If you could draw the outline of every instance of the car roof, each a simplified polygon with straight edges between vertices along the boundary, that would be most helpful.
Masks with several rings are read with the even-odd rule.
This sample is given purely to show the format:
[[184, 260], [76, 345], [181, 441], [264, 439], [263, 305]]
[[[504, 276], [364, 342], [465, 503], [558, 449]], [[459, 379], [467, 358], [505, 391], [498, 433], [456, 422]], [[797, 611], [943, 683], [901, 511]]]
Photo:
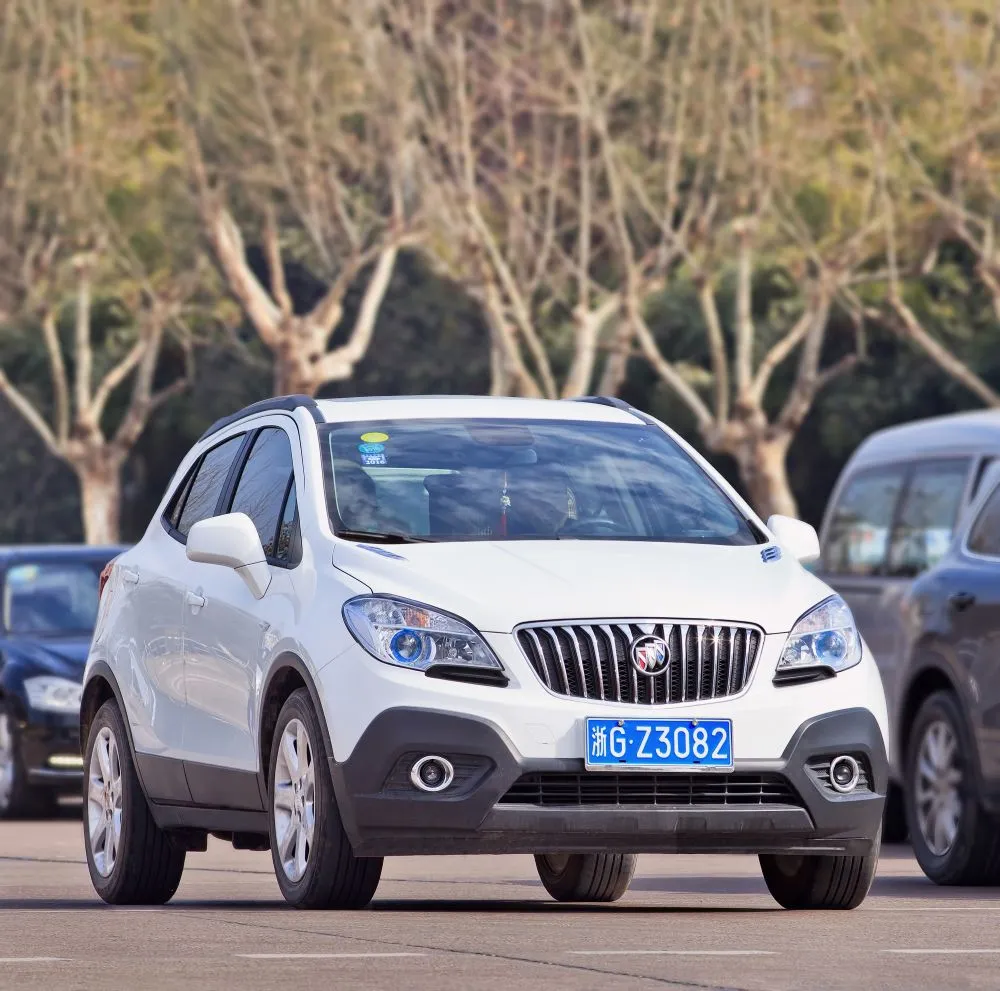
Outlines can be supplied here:
[[925, 419], [883, 429], [872, 434], [859, 446], [852, 458], [852, 464], [888, 461], [903, 458], [966, 454], [993, 451], [1000, 452], [1000, 410], [980, 410]]
[[642, 422], [642, 418], [623, 404], [615, 405], [595, 401], [581, 402], [525, 398], [482, 396], [447, 395], [443, 396], [401, 396], [319, 400], [317, 405], [323, 419], [329, 423], [386, 419], [479, 418], [542, 420], [568, 420], [586, 422], [631, 423]]
[[114, 557], [127, 549], [127, 545], [110, 545], [104, 546], [73, 544], [25, 544], [23, 545], [0, 545], [0, 564], [9, 563], [16, 560], [27, 559], [40, 562], [47, 560], [62, 560], [75, 558], [85, 560]]

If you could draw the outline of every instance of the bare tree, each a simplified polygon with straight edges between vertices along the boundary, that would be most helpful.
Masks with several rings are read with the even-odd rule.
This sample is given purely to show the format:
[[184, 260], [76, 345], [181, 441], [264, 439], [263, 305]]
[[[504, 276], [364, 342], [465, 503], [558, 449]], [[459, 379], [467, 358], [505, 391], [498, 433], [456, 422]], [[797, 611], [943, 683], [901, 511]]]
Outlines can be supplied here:
[[[1000, 320], [1000, 181], [1000, 156], [997, 152], [1000, 127], [996, 112], [996, 96], [1000, 89], [1000, 10], [962, 2], [939, 5], [910, 0], [889, 7], [876, 0], [839, 3], [846, 28], [857, 95], [870, 141], [878, 152], [881, 200], [888, 229], [883, 298], [865, 310], [923, 353], [945, 373], [989, 406], [1000, 406], [1000, 395], [934, 333], [907, 297], [907, 283], [932, 274], [941, 263], [941, 245], [949, 239], [963, 243], [975, 260], [975, 275], [987, 292]], [[872, 43], [887, 36], [892, 23], [907, 23], [907, 42], [890, 48]]]
[[[195, 260], [176, 256], [163, 224], [173, 218], [165, 204], [171, 184], [168, 148], [156, 141], [166, 133], [161, 97], [124, 22], [124, 11], [111, 2], [96, 7], [77, 0], [41, 4], [13, 2], [6, 7], [0, 27], [0, 73], [4, 92], [17, 94], [4, 110], [13, 117], [13, 137], [0, 157], [0, 244], [19, 264], [7, 271], [4, 316], [10, 330], [40, 328], [48, 361], [50, 394], [46, 399], [0, 370], [0, 395], [34, 429], [50, 453], [69, 464], [80, 482], [85, 539], [90, 543], [111, 543], [119, 538], [122, 466], [153, 412], [186, 384], [190, 368], [164, 383], [158, 369], [167, 332], [179, 335], [188, 358], [190, 339], [181, 315], [201, 277]], [[108, 407], [123, 407], [116, 394], [128, 386], [123, 411], [112, 417]], [[111, 311], [96, 327], [95, 302]]]
[[[368, 349], [400, 249], [416, 240], [418, 229], [416, 159], [410, 121], [409, 81], [393, 53], [375, 5], [338, 0], [296, 0], [283, 4], [252, 4], [244, 0], [178, 0], [163, 31], [171, 40], [187, 119], [186, 146], [205, 230], [230, 293], [238, 300], [261, 342], [274, 356], [274, 392], [313, 394], [326, 383], [349, 378]], [[285, 274], [290, 261], [306, 264], [328, 281], [320, 298], [299, 313]], [[364, 274], [368, 281], [352, 327], [343, 328], [345, 293]], [[251, 263], [246, 240], [262, 244], [266, 275]], [[335, 345], [332, 338], [345, 329], [347, 339]]]
[[494, 393], [550, 397], [579, 395], [590, 390], [598, 373], [600, 341], [621, 317], [621, 296], [607, 268], [610, 258], [591, 122], [576, 112], [563, 64], [573, 43], [570, 9], [564, 4], [515, 0], [477, 0], [467, 5], [444, 7], [433, 0], [402, 0], [392, 5], [394, 38], [420, 80], [422, 124], [428, 151], [428, 198], [434, 203], [430, 215], [435, 234], [427, 243], [442, 267], [481, 302], [490, 327]]

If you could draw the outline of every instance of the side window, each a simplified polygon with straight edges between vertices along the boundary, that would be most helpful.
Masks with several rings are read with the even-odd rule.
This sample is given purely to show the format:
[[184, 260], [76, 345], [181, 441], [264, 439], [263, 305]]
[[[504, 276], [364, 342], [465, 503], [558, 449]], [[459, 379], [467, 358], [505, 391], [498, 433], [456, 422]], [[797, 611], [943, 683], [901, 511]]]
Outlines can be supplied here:
[[977, 554], [1000, 558], [1000, 486], [997, 486], [988, 498], [975, 521], [970, 532], [967, 545], [970, 551]]
[[201, 459], [199, 458], [189, 470], [182, 483], [175, 493], [168, 507], [165, 517], [170, 526], [174, 529], [178, 529], [181, 514], [186, 499], [198, 469]]
[[899, 577], [913, 577], [937, 563], [946, 553], [951, 542], [969, 472], [969, 461], [965, 459], [951, 459], [921, 463], [914, 468], [901, 504], [893, 532], [889, 551], [888, 574]]
[[229, 511], [245, 513], [254, 522], [267, 558], [275, 558], [279, 524], [282, 520], [290, 480], [293, 476], [292, 452], [288, 438], [282, 429], [268, 426], [259, 432], [242, 470]]
[[905, 469], [901, 466], [868, 470], [859, 473], [848, 482], [833, 513], [824, 554], [824, 567], [829, 573], [851, 575], [872, 575], [880, 572], [885, 562], [894, 512], [902, 489]]
[[180, 510], [176, 528], [185, 539], [194, 523], [214, 515], [217, 503], [234, 459], [245, 436], [241, 434], [231, 438], [207, 452], [201, 459]]
[[281, 562], [294, 567], [301, 559], [301, 541], [299, 520], [297, 508], [297, 499], [294, 478], [291, 478], [278, 533], [275, 557]]

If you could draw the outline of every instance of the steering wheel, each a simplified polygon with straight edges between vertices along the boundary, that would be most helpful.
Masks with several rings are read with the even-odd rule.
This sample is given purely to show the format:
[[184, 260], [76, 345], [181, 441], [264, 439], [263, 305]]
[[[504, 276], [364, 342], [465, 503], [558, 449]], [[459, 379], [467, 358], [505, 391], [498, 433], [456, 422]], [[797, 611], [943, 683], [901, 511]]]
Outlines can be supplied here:
[[558, 532], [566, 535], [581, 534], [589, 534], [602, 531], [612, 533], [622, 530], [624, 525], [617, 521], [601, 517], [589, 517], [570, 521], [563, 525]]

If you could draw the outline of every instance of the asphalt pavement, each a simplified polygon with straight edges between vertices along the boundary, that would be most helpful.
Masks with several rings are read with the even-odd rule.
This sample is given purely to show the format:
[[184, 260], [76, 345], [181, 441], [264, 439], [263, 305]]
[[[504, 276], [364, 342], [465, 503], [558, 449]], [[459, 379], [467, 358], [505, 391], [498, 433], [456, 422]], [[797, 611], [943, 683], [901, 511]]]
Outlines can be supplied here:
[[613, 906], [567, 907], [552, 902], [538, 882], [531, 857], [396, 858], [387, 861], [375, 902], [361, 913], [303, 912], [284, 907], [266, 854], [241, 852], [213, 839], [206, 854], [190, 854], [179, 892], [166, 908], [117, 909], [106, 906], [94, 894], [86, 871], [78, 813], [70, 808], [59, 822], [0, 823], [0, 988], [167, 989], [311, 987], [405, 991], [580, 989], [796, 989], [1000, 989], [1000, 889], [943, 889], [926, 881], [906, 847], [886, 848], [871, 896], [855, 912], [803, 913], [782, 911], [767, 894], [755, 858], [743, 856], [642, 856], [629, 894]]

